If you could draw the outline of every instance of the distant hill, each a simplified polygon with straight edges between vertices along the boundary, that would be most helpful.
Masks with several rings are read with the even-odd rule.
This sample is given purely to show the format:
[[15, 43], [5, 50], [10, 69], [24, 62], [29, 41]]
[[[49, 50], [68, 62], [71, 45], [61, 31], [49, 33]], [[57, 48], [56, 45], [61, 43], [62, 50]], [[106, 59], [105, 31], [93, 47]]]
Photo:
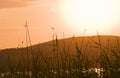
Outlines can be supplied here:
[[[56, 63], [61, 63], [62, 60], [62, 63], [67, 60], [68, 63], [72, 62], [71, 58], [72, 59], [76, 59], [76, 56], [77, 58], [79, 54], [80, 56], [79, 52], [81, 52], [84, 57], [82, 58], [86, 58], [86, 57], [95, 65], [93, 66], [97, 66], [96, 64], [96, 60], [99, 59], [100, 55], [101, 52], [103, 51], [108, 54], [108, 57], [111, 58], [112, 58], [112, 54], [111, 51], [115, 51], [119, 56], [120, 50], [120, 37], [118, 36], [86, 36], [84, 37], [74, 37], [63, 39], [55, 39], [55, 40], [43, 43], [37, 44], [27, 48], [14, 48], [1, 50], [0, 55], [0, 70], [1, 72], [11, 70], [9, 69], [15, 68], [14, 70], [18, 68], [19, 70], [24, 67], [28, 65], [28, 62], [31, 67], [33, 60], [36, 63], [40, 63], [39, 65], [42, 67], [46, 67], [47, 63], [48, 63], [49, 66], [53, 66], [54, 64], [53, 60], [54, 61], [57, 60], [58, 62]], [[56, 58], [57, 57], [59, 58]], [[68, 59], [69, 58], [71, 59]]]

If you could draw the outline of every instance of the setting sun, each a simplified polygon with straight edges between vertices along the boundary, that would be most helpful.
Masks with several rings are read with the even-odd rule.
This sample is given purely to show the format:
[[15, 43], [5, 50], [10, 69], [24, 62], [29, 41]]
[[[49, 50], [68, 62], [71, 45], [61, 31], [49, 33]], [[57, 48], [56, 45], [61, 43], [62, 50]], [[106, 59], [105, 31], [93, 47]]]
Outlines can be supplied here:
[[74, 31], [79, 31], [81, 29], [86, 29], [91, 33], [93, 31], [99, 30], [102, 31], [110, 31], [108, 30], [112, 29], [113, 25], [116, 21], [115, 22], [117, 15], [117, 2], [113, 0], [62, 0], [60, 6], [59, 6], [61, 11], [61, 15], [63, 19], [68, 25], [70, 28], [76, 30]]

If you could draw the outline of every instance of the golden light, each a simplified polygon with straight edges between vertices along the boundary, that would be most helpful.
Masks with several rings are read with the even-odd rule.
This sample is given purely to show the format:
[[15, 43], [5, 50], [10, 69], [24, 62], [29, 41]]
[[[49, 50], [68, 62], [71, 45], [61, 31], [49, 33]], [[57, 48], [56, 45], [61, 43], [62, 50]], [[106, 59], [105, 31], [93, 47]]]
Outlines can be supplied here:
[[115, 0], [61, 0], [59, 8], [60, 8], [61, 15], [63, 19], [65, 22], [69, 27], [70, 28], [76, 31], [79, 31], [81, 29], [87, 29], [89, 33], [90, 32], [98, 30], [103, 31], [109, 31], [115, 23], [117, 21], [115, 21], [117, 13], [116, 15], [117, 8], [116, 1], [117, 0], [113, 1]]

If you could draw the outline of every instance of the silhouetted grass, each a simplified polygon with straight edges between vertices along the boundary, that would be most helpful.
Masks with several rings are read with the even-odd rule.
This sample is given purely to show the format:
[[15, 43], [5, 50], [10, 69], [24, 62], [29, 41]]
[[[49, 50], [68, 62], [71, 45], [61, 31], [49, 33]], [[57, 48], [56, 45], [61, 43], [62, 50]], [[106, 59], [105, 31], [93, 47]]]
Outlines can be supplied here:
[[[26, 48], [27, 50], [27, 52], [26, 57], [24, 54], [25, 50], [23, 47], [22, 50], [17, 49], [16, 51], [22, 51], [22, 56], [21, 54], [22, 60], [20, 57], [18, 63], [15, 63], [9, 53], [8, 54], [8, 60], [9, 74], [5, 74], [4, 72], [5, 76], [2, 78], [120, 78], [120, 46], [118, 37], [116, 40], [117, 45], [115, 49], [111, 46], [112, 44], [108, 41], [107, 47], [105, 47], [102, 44], [101, 35], [100, 37], [98, 33], [98, 41], [93, 41], [95, 40], [90, 39], [91, 42], [86, 42], [84, 41], [84, 37], [82, 37], [81, 43], [80, 46], [78, 42], [75, 42], [74, 46], [75, 48], [75, 52], [71, 52], [71, 50], [75, 37], [71, 38], [70, 42], [68, 44], [63, 38], [63, 47], [62, 45], [60, 49], [60, 43], [57, 37], [58, 36], [54, 34], [53, 36], [53, 40], [51, 45], [47, 45], [50, 47], [52, 47], [52, 51], [47, 52], [48, 48], [46, 47], [38, 48], [33, 48], [31, 44], [31, 46]], [[98, 58], [97, 56], [94, 63], [90, 58], [90, 53], [92, 48], [97, 48], [99, 51], [100, 53]], [[91, 47], [91, 43], [95, 45]], [[45, 48], [46, 50], [43, 49]], [[86, 52], [87, 51], [89, 52]], [[24, 61], [26, 62], [23, 62]]]

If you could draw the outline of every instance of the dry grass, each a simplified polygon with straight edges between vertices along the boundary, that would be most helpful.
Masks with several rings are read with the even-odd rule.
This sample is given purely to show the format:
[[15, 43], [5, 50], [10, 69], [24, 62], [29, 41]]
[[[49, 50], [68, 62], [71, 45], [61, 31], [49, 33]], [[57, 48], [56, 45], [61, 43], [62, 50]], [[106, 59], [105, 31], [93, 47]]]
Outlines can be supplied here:
[[[79, 42], [74, 42], [75, 37], [71, 38], [71, 39], [69, 43], [65, 43], [67, 42], [63, 39], [63, 46], [60, 46], [61, 43], [56, 36], [53, 38], [52, 45], [49, 45], [49, 47], [52, 47], [52, 51], [49, 51], [49, 54], [47, 51], [48, 48], [46, 47], [38, 48], [37, 46], [36, 50], [31, 49], [31, 47], [28, 47], [27, 53], [31, 53], [30, 54], [26, 54], [26, 57], [24, 57], [24, 55], [21, 56], [22, 58], [23, 59], [19, 58], [19, 62], [16, 64], [14, 64], [14, 63], [11, 58], [13, 58], [8, 54], [8, 60], [9, 74], [4, 76], [3, 78], [120, 78], [120, 70], [119, 72], [120, 66], [120, 47], [119, 40], [120, 39], [116, 38], [116, 48], [114, 48], [110, 45], [112, 45], [108, 39], [108, 43], [106, 48], [102, 44], [101, 36], [98, 35], [97, 39], [99, 40], [95, 41], [92, 39], [87, 39], [88, 42], [85, 41], [83, 36], [81, 43], [79, 46]], [[93, 48], [97, 48], [98, 52], [100, 53], [98, 57], [95, 57], [94, 61], [93, 62], [90, 58], [90, 51], [91, 53]], [[73, 43], [75, 43], [74, 48], [75, 46], [75, 51], [73, 50], [75, 52], [71, 52], [71, 48], [73, 47]], [[100, 71], [96, 71], [96, 69], [94, 68], [101, 69]], [[26, 60], [27, 64], [23, 63], [24, 60], [25, 62]], [[95, 45], [91, 47], [91, 44], [93, 44]], [[25, 50], [22, 50], [22, 54], [24, 51]], [[90, 41], [92, 42], [89, 42]]]

